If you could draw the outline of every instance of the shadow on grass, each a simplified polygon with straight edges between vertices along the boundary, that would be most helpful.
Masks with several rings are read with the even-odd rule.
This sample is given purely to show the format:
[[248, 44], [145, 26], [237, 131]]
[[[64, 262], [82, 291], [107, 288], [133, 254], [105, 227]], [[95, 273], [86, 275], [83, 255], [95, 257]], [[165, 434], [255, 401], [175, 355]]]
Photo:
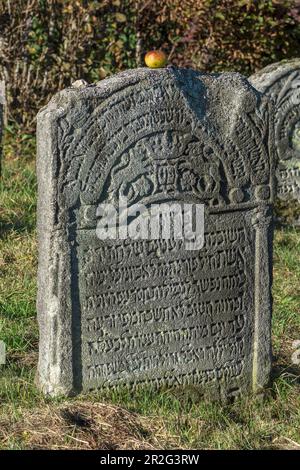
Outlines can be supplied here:
[[18, 234], [29, 233], [27, 234], [32, 234], [35, 230], [35, 223], [29, 224], [25, 222], [19, 221], [18, 222], [2, 223], [0, 221], [0, 240], [3, 240], [9, 237], [9, 235], [13, 232]]
[[281, 363], [278, 363], [273, 366], [271, 373], [271, 379], [272, 385], [278, 378], [282, 378], [289, 379], [289, 383], [290, 382], [296, 385], [300, 385], [300, 367], [296, 365], [289, 365]]
[[12, 233], [21, 234], [26, 233], [31, 234], [35, 231], [36, 227], [36, 223], [35, 214], [36, 208], [31, 206], [25, 209], [28, 216], [23, 217], [15, 216], [11, 216], [9, 220], [1, 219], [0, 217], [0, 239], [5, 239]]

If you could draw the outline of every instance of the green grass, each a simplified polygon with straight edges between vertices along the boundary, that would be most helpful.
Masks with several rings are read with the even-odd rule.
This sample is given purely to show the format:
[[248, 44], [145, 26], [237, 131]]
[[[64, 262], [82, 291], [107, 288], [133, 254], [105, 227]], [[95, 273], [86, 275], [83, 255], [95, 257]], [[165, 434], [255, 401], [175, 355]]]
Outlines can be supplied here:
[[[274, 251], [274, 282], [273, 345], [275, 358], [272, 384], [264, 397], [246, 397], [230, 405], [197, 401], [176, 394], [170, 390], [158, 392], [145, 389], [134, 392], [124, 390], [80, 396], [72, 400], [45, 398], [34, 385], [37, 356], [38, 335], [35, 306], [37, 257], [35, 228], [36, 186], [33, 139], [29, 136], [15, 135], [10, 128], [6, 136], [5, 157], [0, 185], [0, 338], [7, 343], [8, 363], [0, 368], [0, 449], [33, 448], [43, 447], [60, 448], [94, 448], [108, 445], [119, 447], [173, 448], [246, 449], [300, 448], [300, 371], [291, 362], [293, 340], [300, 339], [300, 232], [294, 229], [278, 229], [275, 234]], [[67, 407], [73, 417], [79, 413], [93, 418], [94, 428], [83, 428], [76, 422], [66, 423], [63, 407]], [[113, 409], [116, 414], [116, 421], [111, 425], [111, 414]], [[103, 404], [98, 417], [94, 416], [99, 403]]]

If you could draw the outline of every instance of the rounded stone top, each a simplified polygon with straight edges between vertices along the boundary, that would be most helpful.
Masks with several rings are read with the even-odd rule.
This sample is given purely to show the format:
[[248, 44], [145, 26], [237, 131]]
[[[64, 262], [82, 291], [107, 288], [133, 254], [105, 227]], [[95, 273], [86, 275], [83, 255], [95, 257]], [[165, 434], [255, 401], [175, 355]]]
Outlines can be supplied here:
[[256, 72], [249, 77], [249, 81], [256, 87], [261, 91], [263, 91], [272, 83], [285, 74], [290, 72], [299, 70], [300, 75], [300, 58], [294, 58], [292, 59], [286, 59], [279, 62], [270, 64], [262, 69]]
[[279, 159], [279, 164], [277, 168], [277, 178], [278, 198], [285, 200], [300, 200], [300, 58], [295, 58], [290, 60], [285, 60], [270, 65], [249, 77], [249, 81], [257, 90], [263, 93], [271, 99], [275, 106], [275, 114], [273, 120], [275, 139], [275, 144]]

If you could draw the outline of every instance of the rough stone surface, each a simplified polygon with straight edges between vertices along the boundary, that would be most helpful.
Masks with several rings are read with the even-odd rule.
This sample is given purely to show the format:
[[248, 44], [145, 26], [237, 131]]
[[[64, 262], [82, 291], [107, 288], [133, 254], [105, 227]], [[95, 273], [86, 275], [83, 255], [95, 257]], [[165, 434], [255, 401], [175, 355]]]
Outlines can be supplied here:
[[77, 88], [79, 88], [87, 86], [89, 84], [83, 79], [79, 79], [77, 80], [72, 83], [72, 87]]
[[[39, 192], [38, 213], [39, 259], [37, 304], [40, 333], [40, 347], [37, 382], [44, 392], [54, 395], [75, 393], [103, 387], [151, 385], [155, 386], [196, 387], [199, 392], [214, 398], [225, 399], [247, 392], [260, 390], [268, 381], [271, 361], [270, 325], [271, 313], [271, 257], [272, 235], [271, 208], [273, 193], [272, 131], [269, 100], [258, 92], [239, 74], [208, 75], [184, 69], [167, 68], [154, 70], [136, 69], [83, 88], [71, 88], [58, 93], [38, 115], [38, 158], [37, 165]], [[96, 235], [96, 207], [103, 201], [116, 202], [120, 193], [128, 195], [130, 203], [174, 201], [205, 204], [205, 240], [203, 249], [187, 252], [181, 240], [99, 240]]]
[[5, 82], [1, 80], [0, 81], [0, 175], [1, 173], [2, 151], [3, 151], [3, 133], [5, 121]]
[[273, 64], [263, 69], [259, 72], [251, 76], [249, 80], [255, 88], [271, 97], [275, 104], [274, 128], [275, 143], [279, 159], [278, 167], [276, 172], [277, 180], [277, 196], [281, 199], [287, 201], [296, 200], [300, 204], [300, 59], [294, 59]]

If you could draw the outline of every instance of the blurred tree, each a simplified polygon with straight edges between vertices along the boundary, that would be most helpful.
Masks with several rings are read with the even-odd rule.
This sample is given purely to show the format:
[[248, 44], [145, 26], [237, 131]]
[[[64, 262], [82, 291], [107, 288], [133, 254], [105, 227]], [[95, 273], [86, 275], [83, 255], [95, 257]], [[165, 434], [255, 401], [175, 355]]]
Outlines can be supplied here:
[[72, 81], [81, 78], [90, 81], [97, 81], [112, 73], [129, 68], [143, 65], [143, 56], [149, 49], [162, 48], [168, 53], [170, 63], [180, 66], [186, 66], [209, 71], [235, 70], [247, 75], [269, 63], [297, 55], [300, 35], [300, 0], [178, 0], [88, 0], [0, 0], [0, 78], [6, 80], [8, 92], [9, 118], [28, 130], [33, 130], [36, 112], [57, 90], [69, 86]]

